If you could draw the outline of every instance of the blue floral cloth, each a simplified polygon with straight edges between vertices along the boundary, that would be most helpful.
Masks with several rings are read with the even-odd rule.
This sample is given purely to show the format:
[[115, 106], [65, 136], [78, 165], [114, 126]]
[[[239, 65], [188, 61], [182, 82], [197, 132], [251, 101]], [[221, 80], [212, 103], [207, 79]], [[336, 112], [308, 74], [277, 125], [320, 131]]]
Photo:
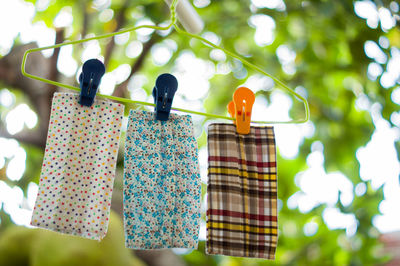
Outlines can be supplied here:
[[199, 169], [197, 144], [193, 131], [193, 124], [190, 116], [184, 115], [170, 114], [169, 121], [161, 121], [155, 120], [155, 113], [151, 112], [131, 110], [129, 117], [125, 146], [124, 193], [124, 209], [125, 243], [127, 248], [138, 249], [185, 248], [197, 248], [200, 218], [200, 203], [201, 187]]

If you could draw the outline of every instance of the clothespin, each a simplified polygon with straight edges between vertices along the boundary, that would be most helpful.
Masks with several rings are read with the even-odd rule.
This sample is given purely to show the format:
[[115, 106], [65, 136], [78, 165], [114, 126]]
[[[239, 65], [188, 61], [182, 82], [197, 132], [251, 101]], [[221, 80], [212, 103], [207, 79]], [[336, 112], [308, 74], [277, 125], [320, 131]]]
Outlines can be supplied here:
[[81, 90], [79, 104], [90, 107], [93, 104], [96, 93], [102, 77], [105, 72], [105, 68], [104, 64], [100, 61], [96, 59], [90, 59], [84, 63], [82, 68], [82, 72], [79, 77], [80, 86]]
[[155, 88], [154, 86], [152, 94], [154, 98], [155, 105], [156, 119], [162, 121], [167, 121], [169, 117], [170, 112], [174, 95], [177, 90], [178, 84], [177, 79], [173, 75], [165, 73], [157, 77]]
[[[237, 117], [235, 115], [235, 105], [233, 101], [230, 101], [228, 105], [227, 106], [228, 111], [231, 117], [233, 118]], [[236, 122], [237, 121], [233, 120], [233, 123], [236, 124]]]
[[233, 93], [233, 101], [229, 102], [228, 106], [227, 106], [229, 114], [235, 119], [234, 124], [236, 123], [237, 133], [242, 134], [249, 134], [250, 130], [251, 114], [253, 105], [255, 100], [255, 96], [253, 92], [249, 89], [245, 87], [240, 87]]

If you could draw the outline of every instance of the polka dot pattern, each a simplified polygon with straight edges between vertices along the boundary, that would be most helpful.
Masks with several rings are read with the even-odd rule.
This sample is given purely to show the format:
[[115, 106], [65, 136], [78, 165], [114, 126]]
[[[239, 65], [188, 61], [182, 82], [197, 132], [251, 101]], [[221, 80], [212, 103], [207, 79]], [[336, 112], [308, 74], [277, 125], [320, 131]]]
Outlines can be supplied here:
[[192, 118], [187, 115], [171, 114], [168, 121], [161, 121], [155, 120], [155, 113], [151, 112], [130, 110], [125, 146], [124, 193], [124, 218], [126, 247], [136, 249], [187, 248], [197, 248], [200, 222], [200, 205], [201, 185], [199, 169], [197, 141], [194, 136]]
[[80, 236], [91, 239], [100, 240], [106, 235], [109, 220], [111, 200], [120, 135], [124, 106], [113, 102], [96, 99], [91, 107], [82, 106], [78, 103], [79, 95], [75, 93], [54, 93], [50, 121], [43, 163], [40, 177], [38, 193], [32, 216], [31, 225], [58, 232]]

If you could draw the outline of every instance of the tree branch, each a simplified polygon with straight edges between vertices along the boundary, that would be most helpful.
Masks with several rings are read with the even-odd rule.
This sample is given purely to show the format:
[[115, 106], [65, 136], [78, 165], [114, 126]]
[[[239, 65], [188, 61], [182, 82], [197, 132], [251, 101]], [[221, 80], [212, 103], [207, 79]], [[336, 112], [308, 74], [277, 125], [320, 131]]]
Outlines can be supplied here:
[[17, 140], [19, 142], [36, 146], [43, 149], [45, 148], [46, 140], [46, 138], [43, 138], [39, 132], [40, 131], [34, 131], [33, 135], [32, 132], [24, 131], [14, 135], [9, 134], [5, 128], [5, 127], [1, 122], [0, 131], [0, 137]]
[[133, 75], [139, 71], [143, 65], [144, 61], [154, 44], [157, 43], [160, 38], [160, 36], [156, 34], [153, 34], [151, 38], [144, 44], [142, 52], [132, 66], [131, 72], [128, 78], [115, 89], [113, 93], [113, 96], [121, 97], [125, 97], [128, 87], [129, 82]]
[[[116, 27], [115, 31], [119, 31], [122, 28], [126, 21], [125, 14], [125, 12], [128, 6], [128, 0], [126, 0], [123, 5], [120, 9], [116, 17]], [[107, 44], [104, 59], [104, 64], [107, 68], [110, 59], [115, 47], [115, 37], [112, 37], [109, 43]]]
[[[57, 87], [53, 85], [49, 84], [45, 90], [46, 94], [37, 99], [38, 103], [37, 109], [40, 120], [39, 121], [39, 130], [42, 131], [41, 135], [45, 138], [47, 134], [49, 118], [50, 118], [51, 101], [54, 93], [57, 89]], [[58, 81], [60, 78], [60, 74], [57, 68], [57, 64], [60, 52], [60, 48], [55, 48], [49, 62], [49, 72], [48, 76], [47, 76], [49, 80]], [[64, 35], [65, 31], [64, 28], [56, 29], [56, 37], [55, 44], [64, 42]]]
[[183, 266], [185, 265], [184, 261], [170, 250], [135, 250], [134, 254], [148, 265], [157, 266], [171, 265], [178, 266]]
[[[0, 79], [4, 85], [20, 90], [28, 97], [32, 103], [35, 103], [36, 96], [43, 92], [42, 88], [44, 84], [38, 81], [29, 79], [23, 76], [20, 70], [21, 63], [23, 56], [24, 52], [29, 49], [37, 48], [36, 44], [32, 43], [14, 47], [7, 55], [0, 59]], [[37, 74], [41, 76], [47, 76], [48, 71], [49, 67], [49, 60], [45, 58], [41, 53], [36, 52], [29, 55], [27, 60], [26, 67], [26, 71], [30, 73], [33, 71]], [[36, 66], [42, 66], [39, 68]]]
[[[0, 59], [0, 79], [5, 86], [15, 89], [20, 90], [23, 94], [27, 96], [33, 107], [38, 112], [38, 116], [40, 117], [40, 113], [43, 97], [46, 97], [46, 92], [44, 89], [43, 83], [38, 81], [29, 79], [23, 76], [20, 70], [23, 54], [28, 49], [37, 48], [36, 44], [32, 43], [13, 47], [9, 54]], [[14, 135], [9, 134], [3, 125], [0, 126], [0, 137], [12, 138], [25, 143], [34, 145], [39, 147], [43, 147], [46, 140], [46, 134], [43, 135], [43, 130], [38, 127], [34, 130], [22, 132]], [[30, 73], [34, 72], [40, 76], [47, 76], [50, 60], [45, 58], [41, 53], [36, 52], [29, 55], [26, 65], [26, 70]]]
[[[47, 85], [44, 83], [24, 77], [20, 70], [23, 55], [27, 49], [36, 48], [36, 44], [30, 43], [23, 45], [14, 47], [8, 55], [0, 59], [0, 80], [7, 86], [22, 91], [29, 99], [39, 118], [39, 124], [35, 130], [27, 130], [14, 135], [9, 134], [3, 124], [0, 130], [0, 136], [7, 138], [13, 138], [21, 142], [37, 146], [43, 148], [45, 145], [50, 114], [50, 110], [51, 100], [53, 93], [57, 88], [52, 85]], [[41, 53], [36, 52], [29, 55], [26, 65], [27, 72], [36, 74], [43, 77], [46, 77], [51, 80], [59, 80], [60, 74], [57, 69], [57, 64], [59, 53], [59, 49], [55, 49], [51, 58], [45, 58]], [[56, 44], [64, 41], [64, 29], [56, 29]]]
[[[55, 50], [54, 48], [53, 54], [50, 59], [50, 66], [48, 78], [51, 80], [59, 80], [60, 76], [60, 74], [57, 68], [57, 64], [60, 51], [60, 48], [56, 48]], [[56, 35], [55, 44], [64, 42], [64, 37], [65, 29], [63, 28], [57, 28], [56, 31]], [[55, 91], [57, 87], [53, 85], [49, 85], [49, 89]]]
[[82, 38], [86, 38], [85, 37], [87, 34], [87, 30], [89, 25], [89, 21], [90, 19], [89, 15], [87, 11], [87, 1], [82, 1], [81, 4], [81, 9], [83, 14], [82, 15], [83, 19], [82, 20], [82, 30], [81, 32]]

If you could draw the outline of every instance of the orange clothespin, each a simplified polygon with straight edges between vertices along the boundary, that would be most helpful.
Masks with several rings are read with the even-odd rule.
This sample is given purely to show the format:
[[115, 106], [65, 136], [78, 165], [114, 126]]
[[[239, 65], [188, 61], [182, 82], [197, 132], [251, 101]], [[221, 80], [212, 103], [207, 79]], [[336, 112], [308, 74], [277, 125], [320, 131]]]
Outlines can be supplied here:
[[235, 119], [235, 123], [237, 128], [237, 133], [242, 134], [249, 134], [250, 132], [251, 113], [253, 105], [255, 100], [255, 96], [253, 92], [249, 89], [245, 87], [240, 87], [233, 93], [233, 100], [227, 106], [229, 114]]
[[[235, 105], [233, 101], [230, 101], [228, 105], [227, 106], [228, 111], [231, 117], [233, 118], [237, 117], [235, 115]], [[236, 124], [236, 122], [237, 121], [233, 120], [233, 123]]]

